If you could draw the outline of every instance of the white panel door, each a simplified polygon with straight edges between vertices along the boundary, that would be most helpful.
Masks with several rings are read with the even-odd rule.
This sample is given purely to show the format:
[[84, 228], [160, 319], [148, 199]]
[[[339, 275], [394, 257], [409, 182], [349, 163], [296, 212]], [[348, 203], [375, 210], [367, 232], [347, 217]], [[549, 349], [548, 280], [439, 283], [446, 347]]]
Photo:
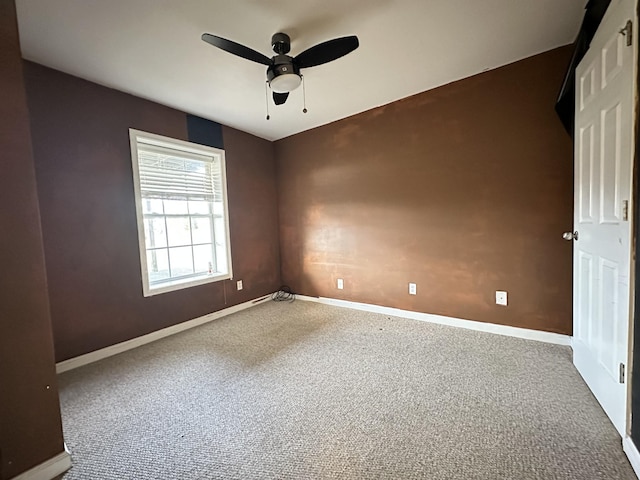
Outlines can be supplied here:
[[630, 320], [630, 301], [631, 203], [634, 61], [636, 57], [635, 38], [631, 47], [627, 45], [628, 30], [624, 30], [628, 20], [635, 20], [635, 0], [612, 0], [587, 53], [576, 70], [576, 95], [574, 221], [576, 236], [574, 243], [574, 364], [621, 435], [626, 434], [627, 390], [620, 371], [626, 368], [628, 353], [628, 335]]

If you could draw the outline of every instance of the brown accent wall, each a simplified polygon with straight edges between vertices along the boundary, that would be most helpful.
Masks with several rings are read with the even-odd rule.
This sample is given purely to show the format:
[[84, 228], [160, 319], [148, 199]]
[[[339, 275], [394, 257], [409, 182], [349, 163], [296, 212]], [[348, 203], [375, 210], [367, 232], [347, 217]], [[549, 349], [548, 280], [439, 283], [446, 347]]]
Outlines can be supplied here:
[[[572, 227], [572, 143], [552, 109], [571, 53], [570, 47], [564, 47], [275, 142], [278, 176], [282, 280], [298, 293], [344, 299], [466, 319], [572, 334], [572, 244], [561, 239], [561, 234]], [[495, 290], [508, 290], [509, 306], [495, 305]], [[408, 296], [408, 282], [417, 282], [417, 296]], [[336, 289], [336, 278], [345, 279], [344, 291]]]
[[276, 167], [273, 143], [232, 128], [223, 126], [223, 132], [229, 189], [228, 195], [231, 226], [230, 230], [234, 277], [243, 280], [243, 291], [237, 291], [234, 282], [227, 294], [227, 299], [234, 303], [240, 303], [277, 290], [281, 286], [276, 174]]
[[129, 138], [129, 127], [182, 140], [187, 140], [186, 114], [163, 106], [25, 61], [25, 77], [30, 111], [36, 169], [40, 199], [56, 356], [58, 362], [225, 308], [272, 292], [280, 286], [275, 165], [273, 146], [270, 142], [225, 127], [223, 131], [226, 153], [234, 277], [244, 280], [244, 291], [235, 291], [235, 280], [213, 283], [145, 298], [142, 289]]
[[1, 0], [0, 6], [0, 90], [2, 97], [0, 104], [0, 144], [2, 171], [0, 175], [0, 265], [2, 269], [0, 276], [0, 479], [9, 479], [64, 451], [55, 368], [40, 220], [27, 108], [14, 2], [10, 0]]

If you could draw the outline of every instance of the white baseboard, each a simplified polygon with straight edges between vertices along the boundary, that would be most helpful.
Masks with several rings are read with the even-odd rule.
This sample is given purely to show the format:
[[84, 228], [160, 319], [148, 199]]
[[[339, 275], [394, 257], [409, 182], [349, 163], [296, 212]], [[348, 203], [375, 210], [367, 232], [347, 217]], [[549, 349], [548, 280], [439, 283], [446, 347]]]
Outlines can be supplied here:
[[56, 364], [56, 372], [59, 374], [97, 361], [123, 352], [177, 333], [199, 326], [217, 319], [249, 308], [270, 299], [270, 295], [252, 300], [187, 321], [135, 338], [60, 362]]
[[[323, 297], [313, 297], [302, 295], [296, 295], [297, 299], [342, 307], [401, 317], [473, 330], [563, 345], [571, 345], [571, 337], [567, 335], [521, 328], [455, 318], [394, 308], [348, 301]], [[270, 295], [246, 302], [184, 322], [92, 352], [57, 363], [55, 368], [58, 374], [123, 352], [160, 339], [204, 324], [214, 320], [249, 308], [269, 299]]]
[[12, 478], [12, 480], [50, 480], [66, 472], [72, 465], [70, 454], [65, 444], [65, 451], [26, 471]]
[[623, 449], [626, 454], [633, 469], [636, 475], [636, 477], [640, 478], [640, 454], [633, 441], [629, 436], [625, 436], [623, 440]]
[[444, 325], [514, 337], [567, 346], [571, 346], [571, 337], [567, 335], [509, 326], [455, 318], [394, 308], [322, 297], [313, 297], [302, 295], [296, 295], [297, 299], [325, 304], [406, 318]]

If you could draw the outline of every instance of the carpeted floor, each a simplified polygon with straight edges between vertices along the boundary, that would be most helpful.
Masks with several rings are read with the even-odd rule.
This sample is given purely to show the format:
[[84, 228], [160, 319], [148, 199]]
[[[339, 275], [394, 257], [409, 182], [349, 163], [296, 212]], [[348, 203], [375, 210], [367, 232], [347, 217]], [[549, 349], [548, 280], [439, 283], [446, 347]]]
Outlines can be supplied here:
[[64, 476], [64, 480], [185, 479], [632, 479], [636, 478], [622, 450], [620, 438], [573, 367], [570, 348], [300, 301], [291, 304], [270, 302], [59, 376], [65, 439], [72, 453], [74, 467]]

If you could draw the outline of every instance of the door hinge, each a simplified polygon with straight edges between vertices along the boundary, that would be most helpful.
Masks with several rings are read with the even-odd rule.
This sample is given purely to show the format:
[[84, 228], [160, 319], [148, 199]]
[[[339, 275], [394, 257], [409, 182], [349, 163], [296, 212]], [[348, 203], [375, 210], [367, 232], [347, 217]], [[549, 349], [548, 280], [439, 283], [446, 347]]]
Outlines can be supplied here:
[[623, 221], [628, 221], [629, 206], [629, 202], [628, 200], [624, 200], [622, 203], [622, 213]]
[[628, 20], [624, 28], [623, 28], [618, 32], [621, 34], [626, 37], [626, 43], [627, 47], [632, 45], [633, 29], [633, 25], [631, 20]]
[[624, 382], [625, 384], [625, 365], [622, 363], [620, 363], [619, 366], [619, 383], [623, 384]]

